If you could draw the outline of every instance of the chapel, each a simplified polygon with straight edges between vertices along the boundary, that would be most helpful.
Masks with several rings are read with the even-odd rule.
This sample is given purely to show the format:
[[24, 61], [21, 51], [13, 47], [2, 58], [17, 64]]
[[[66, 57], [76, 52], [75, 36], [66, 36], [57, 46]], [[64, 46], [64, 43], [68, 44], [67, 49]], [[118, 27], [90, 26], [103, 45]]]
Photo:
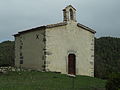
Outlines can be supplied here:
[[63, 9], [63, 21], [59, 23], [41, 26], [33, 28], [32, 28], [28, 30], [21, 31], [14, 35], [15, 39], [15, 66], [17, 67], [21, 67], [23, 68], [36, 70], [41, 71], [59, 72], [63, 74], [78, 75], [83, 75], [90, 76], [94, 77], [94, 36], [96, 32], [92, 29], [84, 25], [77, 22], [76, 17], [76, 10], [71, 4]]

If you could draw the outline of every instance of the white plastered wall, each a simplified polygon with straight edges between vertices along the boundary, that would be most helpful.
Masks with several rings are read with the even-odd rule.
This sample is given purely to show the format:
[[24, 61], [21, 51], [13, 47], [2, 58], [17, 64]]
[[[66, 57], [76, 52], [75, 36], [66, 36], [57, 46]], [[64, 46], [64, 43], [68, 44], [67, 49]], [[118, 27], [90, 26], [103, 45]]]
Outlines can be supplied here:
[[94, 34], [77, 26], [77, 23], [73, 21], [69, 21], [68, 24], [69, 25], [57, 27], [51, 28], [47, 28], [46, 31], [46, 52], [50, 54], [46, 55], [46, 70], [49, 71], [62, 72], [60, 73], [67, 74], [68, 72], [68, 56], [70, 53], [74, 53], [76, 56], [76, 74], [79, 75], [95, 76], [93, 75], [94, 71]]

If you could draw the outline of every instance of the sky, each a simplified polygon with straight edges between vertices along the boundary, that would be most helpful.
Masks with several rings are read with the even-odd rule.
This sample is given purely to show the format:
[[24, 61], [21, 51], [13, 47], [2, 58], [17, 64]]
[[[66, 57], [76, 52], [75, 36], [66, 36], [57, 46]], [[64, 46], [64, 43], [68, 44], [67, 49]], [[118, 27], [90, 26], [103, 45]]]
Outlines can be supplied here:
[[66, 6], [71, 5], [77, 10], [76, 15], [77, 13], [77, 22], [78, 22], [93, 29], [97, 32], [95, 36], [99, 38], [100, 37], [108, 36], [115, 37], [120, 37], [120, 0], [0, 0], [0, 42], [7, 40], [14, 40], [14, 38], [12, 35], [17, 33], [17, 32], [32, 28], [37, 27], [43, 25], [58, 23], [63, 21], [63, 15], [62, 8], [63, 10]]

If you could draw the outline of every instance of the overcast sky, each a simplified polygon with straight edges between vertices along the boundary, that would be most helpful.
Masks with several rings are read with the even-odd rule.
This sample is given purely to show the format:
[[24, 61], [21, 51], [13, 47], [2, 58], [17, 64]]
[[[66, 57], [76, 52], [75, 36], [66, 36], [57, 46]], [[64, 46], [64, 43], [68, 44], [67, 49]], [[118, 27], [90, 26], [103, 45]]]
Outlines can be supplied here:
[[120, 0], [0, 0], [0, 42], [6, 40], [14, 40], [13, 36], [11, 36], [19, 31], [20, 31], [43, 25], [55, 23], [63, 21], [62, 10], [65, 7], [70, 4], [77, 9], [77, 22], [78, 22], [87, 26], [97, 31], [96, 36], [96, 37], [109, 36], [120, 37]]

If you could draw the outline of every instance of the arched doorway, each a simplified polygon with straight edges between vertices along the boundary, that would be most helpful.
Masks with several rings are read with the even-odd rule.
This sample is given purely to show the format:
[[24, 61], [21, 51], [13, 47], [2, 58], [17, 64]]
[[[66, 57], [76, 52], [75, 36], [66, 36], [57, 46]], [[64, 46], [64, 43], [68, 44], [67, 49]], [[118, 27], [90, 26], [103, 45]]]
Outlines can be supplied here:
[[75, 75], [76, 73], [76, 58], [75, 54], [69, 54], [68, 57], [68, 74], [70, 74]]

